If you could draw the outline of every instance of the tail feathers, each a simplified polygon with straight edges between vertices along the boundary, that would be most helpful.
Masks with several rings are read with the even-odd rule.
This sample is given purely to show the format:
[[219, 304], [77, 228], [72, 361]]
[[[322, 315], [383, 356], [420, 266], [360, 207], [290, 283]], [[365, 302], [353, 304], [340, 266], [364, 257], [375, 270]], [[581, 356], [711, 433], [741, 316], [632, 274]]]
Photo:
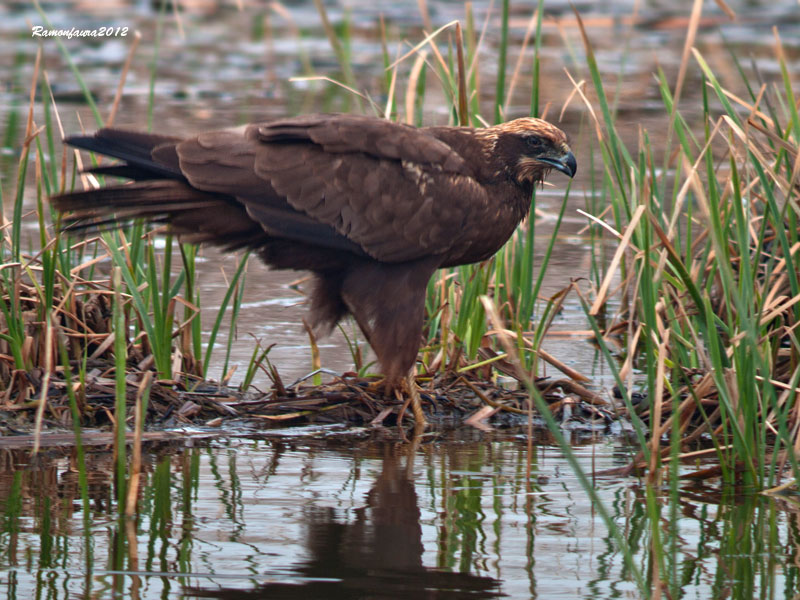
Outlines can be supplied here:
[[116, 165], [105, 165], [89, 168], [82, 171], [85, 174], [89, 174], [118, 177], [138, 181], [142, 181], [158, 179], [163, 179], [163, 176], [158, 173], [154, 173], [153, 170], [133, 166], [126, 164], [118, 164]]
[[[183, 180], [174, 148], [181, 139], [173, 137], [114, 129], [104, 128], [89, 136], [71, 136], [64, 140], [68, 145], [123, 160], [127, 163], [128, 167], [135, 168], [138, 175], [135, 179], [145, 179], [162, 178]], [[145, 172], [150, 175], [144, 177]]]
[[143, 219], [151, 223], [165, 224], [186, 243], [209, 243], [229, 249], [248, 248], [259, 248], [267, 242], [265, 231], [258, 222], [249, 217], [243, 205], [227, 195], [199, 190], [191, 186], [181, 172], [176, 146], [181, 140], [176, 138], [115, 129], [102, 129], [91, 136], [75, 136], [64, 140], [69, 145], [123, 160], [125, 164], [103, 165], [87, 169], [90, 173], [134, 179], [130, 183], [53, 196], [50, 200], [55, 209], [67, 214], [61, 225], [62, 229], [74, 232], [108, 230], [137, 219]]
[[143, 182], [64, 194], [52, 197], [51, 202], [58, 211], [70, 213], [63, 225], [65, 229], [93, 229], [95, 225], [104, 226], [126, 222], [138, 218], [144, 218], [151, 221], [176, 212], [183, 212], [216, 206], [222, 201], [218, 196], [202, 192], [180, 182], [165, 180]]
[[51, 203], [58, 211], [68, 213], [62, 224], [62, 230], [86, 232], [112, 229], [136, 219], [143, 219], [151, 223], [168, 224], [170, 232], [179, 236], [182, 241], [189, 243], [209, 243], [229, 249], [262, 247], [266, 240], [265, 230], [250, 217], [240, 203], [224, 195], [200, 191], [180, 181], [158, 180], [133, 183], [59, 195], [51, 198]]

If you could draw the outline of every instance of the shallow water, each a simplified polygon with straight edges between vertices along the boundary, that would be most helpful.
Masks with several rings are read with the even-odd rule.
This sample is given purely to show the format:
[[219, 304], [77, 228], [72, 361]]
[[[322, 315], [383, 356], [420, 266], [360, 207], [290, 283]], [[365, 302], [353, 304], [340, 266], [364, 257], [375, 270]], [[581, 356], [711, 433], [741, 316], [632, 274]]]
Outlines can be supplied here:
[[[419, 444], [402, 443], [386, 432], [365, 433], [357, 440], [335, 428], [290, 430], [273, 439], [224, 438], [210, 443], [188, 440], [148, 452], [137, 521], [117, 521], [111, 508], [111, 456], [107, 453], [89, 454], [90, 525], [85, 529], [75, 474], [60, 451], [51, 451], [32, 461], [17, 451], [1, 451], [6, 468], [0, 476], [0, 507], [5, 515], [0, 532], [0, 579], [4, 598], [313, 598], [639, 598], [614, 542], [566, 462], [544, 434], [538, 434], [528, 481], [523, 431], [442, 433]], [[713, 490], [686, 490], [679, 496], [677, 571], [683, 584], [681, 598], [769, 597], [790, 597], [800, 573], [792, 557], [797, 539], [793, 512], [764, 497], [744, 494], [722, 500]], [[647, 570], [650, 539], [643, 498], [634, 481], [598, 476], [594, 486], [634, 550], [637, 568]], [[574, 438], [575, 450], [584, 471], [601, 471], [627, 463], [629, 448], [620, 442]]]
[[[639, 598], [628, 568], [567, 462], [546, 435], [538, 432], [529, 482], [524, 431], [445, 433], [414, 446], [381, 431], [355, 439], [334, 428], [327, 430], [287, 430], [282, 438], [248, 439], [233, 435], [210, 442], [193, 439], [148, 449], [138, 520], [118, 522], [113, 507], [112, 456], [96, 450], [89, 455], [90, 511], [84, 514], [68, 450], [47, 450], [33, 460], [21, 451], [0, 450], [0, 597], [13, 598], [361, 598], [491, 598]], [[164, 133], [186, 133], [301, 112], [355, 109], [351, 95], [320, 82], [288, 82], [310, 66], [315, 74], [332, 74], [337, 68], [312, 2], [299, 0], [273, 10], [274, 4], [180, 0], [186, 11], [179, 20], [167, 12], [159, 53], [152, 123]], [[676, 510], [677, 534], [673, 578], [681, 583], [681, 598], [791, 598], [800, 591], [796, 502], [773, 500], [739, 491], [723, 495], [713, 488], [686, 488], [673, 505], [665, 497], [659, 527], [667, 527], [669, 510]], [[595, 1], [580, 4], [608, 90], [620, 90], [616, 103], [620, 131], [633, 149], [643, 126], [656, 142], [664, 137], [664, 111], [653, 74], [659, 66], [675, 81], [691, 3]], [[748, 66], [752, 55], [768, 83], [777, 77], [771, 26], [779, 25], [790, 71], [800, 72], [800, 13], [794, 0], [775, 2], [728, 2], [739, 18], [731, 23], [716, 3], [707, 3], [696, 44], [726, 86], [739, 90], [731, 53]], [[293, 285], [299, 274], [270, 272], [252, 260], [232, 363], [247, 364], [254, 337], [276, 345], [270, 356], [287, 381], [310, 371], [310, 349], [301, 321], [306, 309]], [[141, 30], [143, 39], [129, 75], [116, 125], [147, 127], [150, 70], [159, 18], [148, 1], [88, 2], [65, 0], [45, 4], [54, 27], [120, 25]], [[380, 104], [383, 75], [377, 15], [384, 13], [393, 56], [423, 37], [417, 2], [370, 2], [329, 3], [330, 18], [338, 25], [346, 15], [352, 24], [351, 55], [357, 82]], [[542, 293], [550, 296], [576, 278], [589, 276], [592, 257], [583, 217], [574, 211], [591, 201], [591, 130], [584, 107], [574, 98], [559, 123], [572, 137], [580, 168]], [[42, 19], [27, 3], [5, 2], [0, 5], [0, 121], [20, 143], [37, 44], [28, 28]], [[565, 68], [578, 80], [589, 78], [568, 2], [547, 0], [543, 33], [541, 97], [553, 121], [572, 90]], [[650, 521], [645, 518], [643, 494], [634, 478], [598, 477], [594, 484], [635, 553], [635, 564], [642, 573], [652, 573]], [[131, 38], [65, 41], [103, 114], [108, 113]], [[53, 39], [40, 44], [66, 132], [96, 126]], [[547, 339], [545, 349], [592, 379], [604, 393], [611, 385], [606, 368], [593, 347], [578, 336]], [[472, 2], [478, 29], [493, 5], [480, 62], [483, 114], [491, 116], [498, 40], [498, 2]], [[211, 323], [237, 259], [207, 250], [199, 269], [206, 325]], [[627, 464], [631, 451], [627, 442], [604, 436], [594, 442], [574, 439], [581, 464], [588, 473]], [[556, 178], [538, 197], [537, 252], [544, 253], [566, 181]], [[321, 341], [322, 365], [339, 372], [352, 367], [341, 333]], [[512, 2], [510, 73], [535, 2]], [[690, 69], [682, 103], [691, 126], [700, 128], [700, 87], [697, 69]], [[0, 174], [6, 210], [13, 198], [17, 157], [13, 144], [0, 154]], [[508, 118], [528, 113], [530, 50], [507, 111]], [[463, 2], [428, 2], [434, 28], [464, 15]], [[427, 124], [448, 122], [442, 95], [432, 83], [423, 113]], [[579, 305], [569, 300], [553, 329], [586, 329]], [[222, 376], [221, 359], [212, 375]]]

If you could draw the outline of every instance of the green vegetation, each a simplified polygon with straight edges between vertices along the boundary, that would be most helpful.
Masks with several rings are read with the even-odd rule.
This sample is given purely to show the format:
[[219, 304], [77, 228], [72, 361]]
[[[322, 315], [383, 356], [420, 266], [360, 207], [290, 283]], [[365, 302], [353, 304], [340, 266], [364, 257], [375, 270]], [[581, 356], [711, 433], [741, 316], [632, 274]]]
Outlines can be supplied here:
[[[613, 259], [593, 263], [592, 285], [563, 283], [568, 290], [551, 298], [539, 297], [571, 191], [566, 190], [542, 256], [536, 257], [536, 219], [530, 219], [491, 261], [437, 274], [429, 284], [427, 342], [419, 361], [424, 372], [455, 372], [503, 358], [513, 362], [520, 379], [573, 466], [627, 564], [627, 573], [644, 597], [658, 597], [657, 589], [679, 598], [681, 583], [676, 545], [680, 479], [699, 456], [715, 458], [715, 469], [695, 472], [694, 477], [717, 477], [730, 489], [766, 489], [779, 485], [789, 471], [797, 479], [798, 407], [796, 402], [800, 372], [798, 249], [798, 170], [800, 114], [779, 38], [775, 47], [782, 78], [774, 85], [758, 84], [732, 54], [729, 59], [748, 94], [741, 98], [726, 90], [702, 54], [692, 48], [700, 14], [693, 12], [678, 80], [673, 87], [664, 72], [656, 73], [667, 129], [666, 144], [655, 147], [643, 129], [637, 149], [623, 144], [615, 114], [616, 99], [607, 94], [588, 35], [580, 25], [586, 62], [576, 65], [591, 81], [593, 101], [577, 83], [576, 94], [588, 105], [582, 130], [572, 134], [591, 146], [590, 239], [600, 257], [613, 242]], [[78, 183], [78, 166], [55, 155], [55, 138], [62, 135], [47, 78], [37, 58], [15, 189], [2, 189], [14, 208], [0, 247], [0, 310], [2, 314], [0, 382], [7, 401], [35, 409], [37, 432], [47, 413], [50, 386], [62, 386], [77, 435], [94, 410], [85, 397], [92, 364], [105, 359], [102, 377], [114, 378], [115, 399], [117, 503], [137, 496], [126, 487], [137, 475], [127, 455], [125, 429], [137, 400], [146, 412], [148, 376], [186, 386], [206, 377], [228, 309], [232, 328], [241, 305], [247, 256], [240, 259], [218, 315], [201, 315], [212, 326], [209, 339], [203, 342], [196, 249], [167, 238], [164, 251], [155, 249], [153, 235], [140, 224], [79, 241], [60, 233], [45, 198]], [[634, 537], [624, 538], [613, 512], [601, 503], [533, 382], [540, 369], [542, 340], [569, 292], [583, 306], [595, 340], [612, 371], [640, 446], [629, 472], [645, 474], [644, 519]], [[483, 124], [477, 63], [481, 44], [470, 13], [463, 32], [452, 23], [425, 37], [412, 51], [392, 59], [384, 30], [384, 103], [364, 94], [364, 110], [419, 124], [426, 95], [437, 84], [446, 98], [453, 123]], [[350, 26], [333, 27], [325, 17], [325, 29], [342, 71], [326, 76], [352, 88], [357, 84], [350, 63]], [[508, 1], [503, 2], [494, 121], [506, 119], [508, 55]], [[543, 2], [532, 18], [531, 115], [540, 114], [539, 70]], [[699, 127], [681, 112], [681, 92], [689, 75], [702, 79], [703, 105]], [[40, 250], [22, 249], [22, 222], [37, 219]], [[103, 119], [64, 46], [59, 45], [100, 125]], [[249, 384], [270, 350], [255, 348], [244, 382]], [[13, 109], [2, 139], [15, 140], [20, 115]], [[355, 340], [348, 340], [359, 375], [368, 373]], [[750, 537], [768, 536], [770, 516], [766, 514]], [[38, 86], [43, 125], [33, 123], [33, 105]], [[635, 563], [634, 548], [652, 548], [647, 564]], [[88, 498], [79, 442], [78, 453], [85, 515]], [[27, 197], [37, 200], [31, 218], [22, 200]], [[645, 393], [647, 399], [634, 405], [633, 390]], [[736, 532], [730, 531], [730, 544], [739, 543]], [[175, 247], [183, 265], [176, 269]]]
[[[631, 577], [648, 597], [660, 585], [673, 597], [678, 597], [681, 585], [675, 548], [680, 478], [688, 476], [680, 463], [692, 465], [702, 456], [715, 459], [716, 467], [692, 474], [695, 479], [720, 478], [724, 486], [763, 490], [777, 485], [788, 472], [797, 479], [797, 392], [800, 379], [800, 345], [794, 329], [798, 316], [798, 151], [800, 119], [784, 53], [777, 37], [776, 56], [783, 77], [774, 85], [762, 84], [756, 89], [733, 52], [729, 58], [749, 95], [741, 99], [724, 88], [694, 44], [700, 13], [699, 3], [691, 16], [677, 82], [671, 87], [664, 72], [656, 73], [668, 130], [666, 144], [655, 148], [645, 130], [635, 151], [623, 144], [615, 114], [616, 100], [607, 95], [588, 35], [581, 25], [586, 63], [577, 67], [587, 72], [597, 101], [590, 102], [581, 88], [575, 88], [587, 106], [589, 136], [599, 156], [592, 171], [592, 214], [607, 206], [613, 222], [592, 224], [591, 238], [598, 256], [603, 254], [610, 229], [616, 249], [611, 262], [595, 264], [593, 289], [572, 285], [607, 361], [641, 445], [630, 471], [647, 473], [646, 503], [653, 556], [645, 574], [633, 562], [630, 544], [620, 538], [610, 512], [600, 503], [532, 382], [537, 373], [537, 355], [552, 315], [564, 298], [539, 299], [539, 290], [565, 206], [560, 211], [536, 277], [534, 271], [535, 220], [529, 220], [498, 255], [486, 263], [439, 274], [428, 287], [429, 345], [421, 358], [428, 368], [461, 370], [487, 341], [487, 322], [493, 326], [492, 344], [517, 364], [534, 403], [567, 456], [628, 561]], [[451, 102], [453, 121], [465, 122], [459, 88], [470, 98], [481, 96], [472, 77], [451, 67], [456, 62], [432, 49], [437, 59], [432, 67]], [[680, 109], [680, 93], [691, 70], [702, 79], [703, 101], [701, 127], [693, 129]], [[496, 119], [503, 119], [503, 78], [508, 42], [504, 33], [499, 50], [500, 81], [493, 111]], [[538, 64], [541, 18], [536, 14], [532, 114], [538, 114]], [[468, 38], [466, 64], [473, 65], [477, 44]], [[611, 340], [623, 332], [621, 356], [612, 352]], [[634, 406], [630, 392], [638, 388], [647, 398]], [[470, 123], [481, 122], [471, 103]], [[665, 488], [669, 503], [658, 496]]]

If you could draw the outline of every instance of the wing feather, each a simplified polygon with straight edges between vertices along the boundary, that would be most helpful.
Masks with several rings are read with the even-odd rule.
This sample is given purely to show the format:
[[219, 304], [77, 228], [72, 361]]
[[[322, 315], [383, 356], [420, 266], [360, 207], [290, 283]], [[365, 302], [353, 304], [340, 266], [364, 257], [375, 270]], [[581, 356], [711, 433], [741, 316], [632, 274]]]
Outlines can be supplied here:
[[[422, 129], [370, 118], [346, 115], [311, 115], [250, 126], [243, 130], [205, 133], [176, 146], [181, 168], [189, 182], [197, 188], [235, 195], [271, 235], [284, 235], [289, 239], [339, 248], [353, 248], [384, 262], [403, 262], [434, 254], [444, 254], [457, 242], [474, 209], [489, 205], [487, 192], [473, 179], [463, 158], [449, 145]], [[468, 184], [453, 186], [454, 181]]]
[[327, 152], [343, 154], [357, 152], [364, 153], [375, 157], [438, 165], [449, 172], [471, 175], [466, 161], [446, 143], [436, 138], [425, 130], [390, 121], [355, 115], [307, 115], [253, 126], [253, 134], [263, 143], [282, 142], [312, 142], [321, 146]]

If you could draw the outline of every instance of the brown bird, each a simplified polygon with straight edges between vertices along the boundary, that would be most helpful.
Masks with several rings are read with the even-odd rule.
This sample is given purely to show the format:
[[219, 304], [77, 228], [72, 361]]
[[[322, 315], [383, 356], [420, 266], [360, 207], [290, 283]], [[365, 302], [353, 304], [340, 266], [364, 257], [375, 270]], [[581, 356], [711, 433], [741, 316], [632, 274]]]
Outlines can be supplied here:
[[250, 248], [273, 268], [307, 270], [315, 274], [311, 298], [311, 323], [320, 332], [330, 331], [346, 314], [352, 314], [377, 356], [390, 386], [398, 385], [414, 366], [421, 340], [426, 286], [435, 269], [483, 261], [499, 250], [528, 212], [532, 192], [552, 168], [574, 177], [577, 165], [563, 132], [548, 122], [526, 117], [486, 128], [446, 127], [416, 128], [380, 119], [349, 115], [310, 115], [248, 125], [234, 130], [213, 131], [185, 139], [106, 128], [92, 135], [66, 138], [69, 145], [120, 159], [124, 163], [90, 169], [93, 173], [129, 178], [135, 182], [52, 197], [56, 209], [70, 212], [67, 228], [97, 227], [137, 218], [165, 224], [185, 242], [208, 243], [227, 249]]

